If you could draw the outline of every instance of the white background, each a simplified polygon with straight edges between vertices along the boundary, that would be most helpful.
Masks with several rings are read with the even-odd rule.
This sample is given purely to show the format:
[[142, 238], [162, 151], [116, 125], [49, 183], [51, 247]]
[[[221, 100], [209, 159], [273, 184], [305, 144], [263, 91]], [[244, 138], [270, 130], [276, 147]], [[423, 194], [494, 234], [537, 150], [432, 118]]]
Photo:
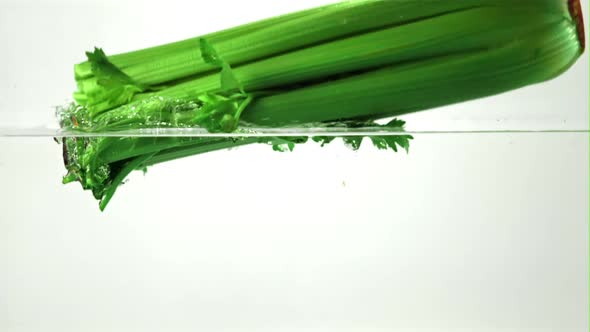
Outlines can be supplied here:
[[[508, 331], [588, 331], [588, 188], [588, 134], [466, 134], [460, 135], [417, 135], [409, 155], [377, 151], [368, 145], [355, 154], [336, 142], [325, 149], [311, 143], [287, 154], [274, 153], [269, 147], [255, 146], [190, 158], [151, 168], [147, 175], [137, 174], [118, 192], [105, 214], [99, 212], [95, 200], [77, 185], [62, 186], [59, 182], [64, 172], [59, 147], [49, 139], [0, 138], [0, 331], [167, 331], [224, 330], [293, 331], [297, 330]], [[113, 53], [189, 37], [265, 17], [317, 5], [319, 1], [278, 2], [268, 5], [261, 1], [238, 2], [221, 0], [210, 2], [104, 2], [22, 2], [18, 5], [0, 1], [0, 36], [3, 42], [0, 69], [0, 110], [3, 124], [45, 125], [52, 115], [48, 105], [61, 103], [73, 91], [72, 64], [81, 60], [81, 51], [98, 45]], [[569, 73], [552, 82], [485, 100], [407, 117], [409, 123], [436, 124], [462, 119], [477, 125], [473, 109], [485, 109], [488, 113], [482, 121], [529, 126], [547, 120], [571, 128], [588, 126], [588, 63], [586, 55]], [[532, 108], [544, 114], [527, 123]]]

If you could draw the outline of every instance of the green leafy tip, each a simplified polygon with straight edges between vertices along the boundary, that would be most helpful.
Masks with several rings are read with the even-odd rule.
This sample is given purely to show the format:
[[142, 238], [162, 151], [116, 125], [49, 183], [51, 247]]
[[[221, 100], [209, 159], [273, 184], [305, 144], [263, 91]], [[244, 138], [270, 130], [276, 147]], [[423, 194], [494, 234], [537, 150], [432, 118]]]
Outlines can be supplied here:
[[[369, 138], [372, 142], [374, 146], [381, 150], [385, 150], [390, 149], [398, 153], [398, 147], [402, 147], [409, 154], [410, 142], [413, 138], [411, 135], [403, 134], [405, 125], [405, 121], [398, 119], [394, 119], [384, 125], [380, 125], [373, 122], [345, 122], [344, 124], [348, 129], [371, 128], [379, 128], [388, 132], [387, 135], [346, 136], [342, 137], [345, 145], [355, 151], [359, 150], [365, 138]], [[322, 147], [332, 142], [337, 137], [331, 136], [318, 136], [311, 139], [315, 142], [320, 143]], [[340, 127], [343, 125], [337, 122], [336, 126]]]
[[127, 103], [133, 99], [134, 95], [145, 91], [144, 87], [135, 81], [109, 61], [104, 51], [99, 48], [95, 48], [93, 52], [86, 52], [87, 59], [91, 66], [92, 77], [84, 79], [78, 80], [78, 91], [74, 94], [74, 98], [79, 104], [84, 106], [89, 109], [92, 113], [99, 113]]
[[199, 39], [201, 55], [204, 61], [221, 69], [220, 76], [220, 93], [209, 93], [202, 95], [197, 98], [203, 105], [194, 120], [195, 123], [205, 128], [211, 132], [225, 132], [227, 133], [235, 131], [238, 127], [241, 115], [246, 108], [253, 100], [253, 95], [246, 93], [243, 86], [236, 76], [231, 67], [231, 65], [222, 58], [214, 47], [205, 38]]
[[221, 85], [221, 91], [228, 93], [239, 91], [243, 94], [245, 94], [243, 86], [237, 78], [232, 70], [231, 65], [227, 62], [220, 56], [216, 50], [205, 38], [200, 38], [200, 47], [201, 55], [204, 61], [209, 64], [213, 65], [221, 69], [221, 77], [220, 81]]
[[238, 127], [241, 114], [251, 102], [253, 98], [249, 95], [238, 94], [227, 97], [221, 94], [205, 94], [198, 97], [198, 99], [202, 104], [193, 120], [195, 124], [205, 128], [210, 132], [221, 132], [230, 133], [235, 131]]
[[[381, 150], [391, 149], [396, 152], [398, 151], [398, 146], [404, 149], [409, 154], [410, 142], [413, 138], [411, 135], [392, 135], [390, 136], [371, 136], [370, 138], [374, 146]], [[397, 119], [394, 119], [384, 126], [392, 130], [404, 131], [405, 121]]]
[[[357, 129], [361, 128], [380, 129], [388, 132], [387, 135], [378, 135], [352, 136], [342, 136], [342, 139], [346, 146], [355, 151], [359, 150], [365, 138], [369, 138], [372, 142], [374, 146], [381, 150], [385, 150], [390, 149], [397, 152], [399, 147], [403, 148], [409, 154], [410, 141], [414, 139], [411, 135], [403, 134], [406, 121], [395, 119], [384, 125], [380, 125], [373, 122], [356, 122], [352, 121], [340, 122], [325, 125], [328, 127], [342, 128], [344, 132], [348, 129]], [[274, 151], [285, 152], [293, 151], [296, 145], [304, 144], [309, 141], [309, 137], [301, 136], [293, 136], [291, 137], [274, 137], [269, 139], [267, 143], [272, 145]], [[310, 139], [323, 147], [334, 141], [339, 136], [315, 136]]]

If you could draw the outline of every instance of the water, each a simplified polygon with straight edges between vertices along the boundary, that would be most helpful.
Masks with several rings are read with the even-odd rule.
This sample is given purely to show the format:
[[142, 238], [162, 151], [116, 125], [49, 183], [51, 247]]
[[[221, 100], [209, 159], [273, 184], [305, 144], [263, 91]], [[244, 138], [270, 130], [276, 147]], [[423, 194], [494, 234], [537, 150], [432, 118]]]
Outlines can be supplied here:
[[[57, 131], [54, 106], [65, 105], [76, 88], [71, 66], [85, 59], [83, 51], [98, 46], [113, 54], [182, 39], [334, 1], [328, 0], [275, 1], [270, 7], [263, 0], [196, 2], [170, 0], [165, 2], [125, 1], [44, 2], [0, 0], [0, 75], [0, 332], [50, 331], [332, 331], [588, 331], [589, 145], [588, 54], [556, 80], [490, 98], [405, 116], [408, 132], [415, 136], [408, 154], [377, 150], [367, 143], [356, 153], [336, 142], [322, 148], [313, 142], [297, 147], [293, 153], [276, 153], [268, 146], [256, 145], [204, 154], [151, 167], [146, 174], [134, 172], [103, 213], [95, 199], [77, 184], [61, 185], [64, 170], [61, 147], [51, 138], [73, 134]], [[203, 131], [156, 131], [115, 133], [111, 135], [203, 136]], [[312, 127], [288, 132], [257, 131], [251, 135], [291, 136], [319, 134]], [[322, 136], [359, 134], [322, 129]], [[588, 14], [588, 1], [581, 4]]]
[[531, 126], [517, 127], [525, 129], [514, 129], [497, 126], [468, 129], [443, 129], [445, 128], [402, 130], [397, 128], [377, 127], [347, 128], [341, 127], [330, 128], [324, 127], [313, 126], [309, 127], [258, 128], [254, 127], [239, 128], [235, 133], [212, 133], [202, 128], [151, 128], [120, 131], [86, 132], [47, 127], [29, 128], [0, 128], [0, 137], [53, 137], [57, 138], [70, 137], [200, 137], [236, 138], [277, 137], [299, 137], [304, 136], [313, 137], [320, 136], [324, 137], [379, 136], [413, 135], [422, 134], [483, 134], [554, 133], [572, 134], [577, 133], [582, 134], [590, 132], [582, 126], [578, 127], [558, 127], [554, 129], [529, 127]]
[[326, 330], [455, 330], [461, 328], [486, 331], [536, 329], [540, 331], [585, 331], [588, 327], [588, 301], [589, 137], [587, 133], [417, 134], [409, 154], [378, 151], [368, 144], [356, 153], [336, 143], [322, 148], [313, 143], [297, 147], [293, 153], [277, 153], [267, 146], [250, 146], [183, 159], [134, 173], [102, 214], [95, 200], [76, 184], [64, 186], [59, 183], [64, 172], [60, 147], [48, 137], [0, 138], [0, 203], [0, 309], [0, 326], [9, 331], [147, 330], [295, 330], [310, 327]]

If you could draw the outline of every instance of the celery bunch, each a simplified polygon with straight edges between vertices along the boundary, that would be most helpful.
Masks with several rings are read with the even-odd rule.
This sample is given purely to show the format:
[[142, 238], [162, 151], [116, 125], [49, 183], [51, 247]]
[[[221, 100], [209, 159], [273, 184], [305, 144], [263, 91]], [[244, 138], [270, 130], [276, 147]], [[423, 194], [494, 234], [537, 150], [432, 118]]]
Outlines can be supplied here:
[[[74, 67], [78, 90], [74, 95], [77, 104], [63, 110], [60, 115], [63, 128], [86, 132], [99, 132], [153, 128], [205, 128], [211, 132], [232, 132], [247, 126], [280, 128], [286, 126], [323, 125], [360, 126], [381, 119], [501, 93], [554, 78], [572, 66], [584, 51], [584, 34], [579, 0], [354, 0], [278, 17], [183, 41], [118, 55], [108, 56], [100, 49], [87, 53], [88, 60]], [[104, 208], [117, 187], [130, 171], [184, 156], [251, 143], [269, 143], [276, 147], [305, 141], [280, 138], [250, 138], [235, 140], [224, 138], [97, 138], [93, 139], [65, 139], [64, 152], [68, 172], [65, 182], [78, 181], [91, 190]], [[378, 147], [408, 147], [410, 137], [402, 135], [391, 139], [371, 138]], [[388, 125], [403, 131], [403, 122], [395, 120]]]

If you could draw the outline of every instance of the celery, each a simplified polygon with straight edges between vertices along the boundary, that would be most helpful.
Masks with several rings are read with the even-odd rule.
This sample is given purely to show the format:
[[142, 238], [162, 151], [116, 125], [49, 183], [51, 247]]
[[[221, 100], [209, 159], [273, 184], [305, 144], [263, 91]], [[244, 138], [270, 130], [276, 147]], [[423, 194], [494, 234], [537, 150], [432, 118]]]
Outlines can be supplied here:
[[[88, 60], [75, 66], [75, 76], [79, 90], [73, 95], [77, 103], [60, 113], [62, 127], [69, 130], [94, 133], [152, 128], [204, 128], [211, 132], [230, 133], [248, 126], [279, 128], [287, 126], [331, 125], [354, 126], [370, 124], [377, 120], [493, 95], [553, 79], [571, 67], [584, 51], [584, 33], [579, 0], [354, 0], [294, 13], [179, 42], [112, 56], [99, 49], [87, 53]], [[91, 190], [104, 208], [128, 172], [177, 158], [250, 143], [272, 144], [277, 150], [287, 150], [306, 139], [266, 138], [159, 138], [81, 138], [64, 140], [64, 154], [68, 171], [65, 182], [80, 181], [85, 189]], [[410, 136], [401, 135], [391, 138], [371, 137], [378, 148], [408, 148]], [[363, 138], [347, 138], [351, 146], [358, 148]], [[403, 122], [394, 119], [388, 126], [403, 130]], [[315, 138], [326, 144], [330, 138]]]

